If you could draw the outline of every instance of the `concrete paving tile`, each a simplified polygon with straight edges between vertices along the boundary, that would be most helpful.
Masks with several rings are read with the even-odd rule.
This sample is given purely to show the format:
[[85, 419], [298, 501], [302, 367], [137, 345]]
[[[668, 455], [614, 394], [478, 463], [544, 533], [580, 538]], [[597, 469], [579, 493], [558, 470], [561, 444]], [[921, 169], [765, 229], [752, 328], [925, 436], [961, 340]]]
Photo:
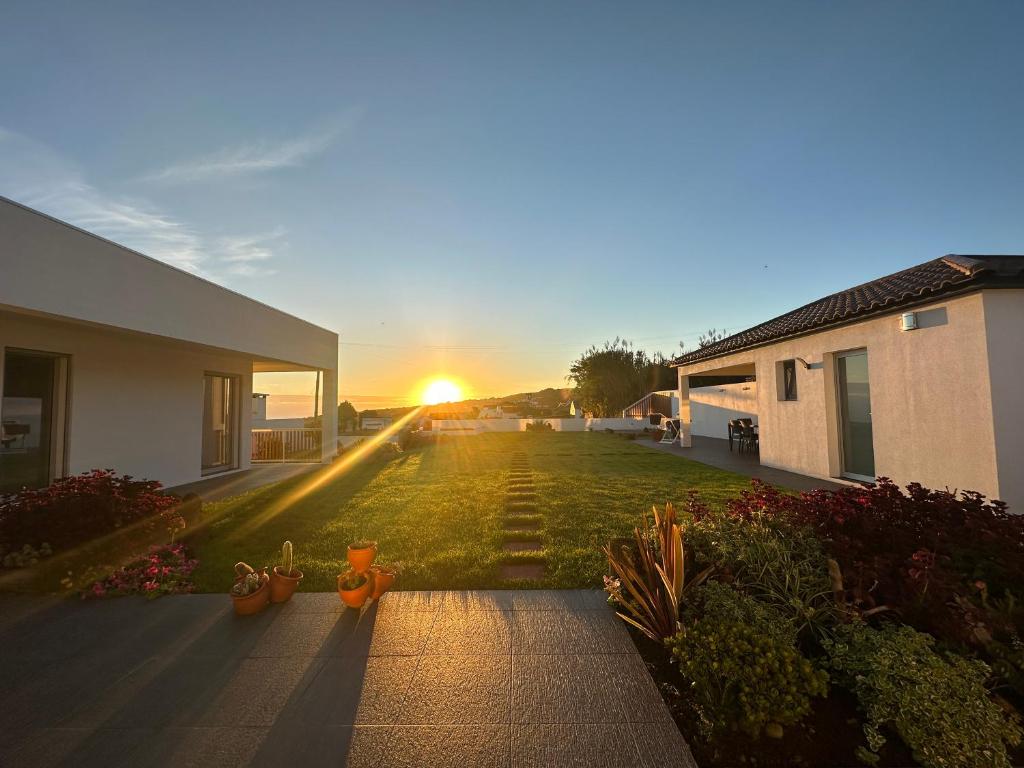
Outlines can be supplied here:
[[368, 609], [361, 617], [356, 609], [346, 612], [323, 644], [321, 656], [363, 656], [372, 655], [388, 656], [401, 655], [414, 656], [420, 654], [435, 618], [434, 611], [405, 611], [385, 610], [376, 605]]
[[474, 766], [484, 766], [496, 768], [509, 768], [511, 760], [510, 725], [495, 725], [441, 726], [397, 726], [393, 730], [386, 754], [386, 764], [391, 768], [468, 768]]
[[220, 658], [246, 657], [259, 642], [263, 634], [275, 623], [281, 612], [275, 608], [269, 608], [254, 616], [237, 616], [229, 606], [209, 620], [203, 628], [193, 634], [188, 642], [182, 644], [180, 652], [187, 656], [204, 656]]
[[512, 609], [513, 594], [511, 590], [451, 590], [444, 593], [441, 609], [443, 612], [464, 611], [495, 610], [507, 611]]
[[249, 727], [273, 725], [281, 711], [294, 699], [298, 697], [314, 678], [323, 663], [323, 659], [307, 658], [243, 659], [230, 678], [221, 688], [216, 698], [188, 724], [200, 726]]
[[442, 610], [436, 617], [424, 649], [425, 655], [509, 655], [511, 651], [511, 630], [512, 612], [493, 610], [450, 611]]
[[612, 610], [608, 603], [608, 593], [603, 590], [591, 589], [587, 590], [572, 590], [575, 599], [579, 602], [579, 607], [585, 610], [603, 610], [610, 611]]
[[601, 656], [607, 670], [607, 675], [619, 693], [619, 706], [621, 713], [621, 722], [628, 723], [660, 722], [671, 717], [653, 679], [647, 669], [642, 657], [638, 653], [630, 654], [613, 654]]
[[512, 611], [575, 611], [578, 607], [578, 602], [574, 593], [567, 590], [511, 590], [510, 594]]
[[169, 727], [156, 732], [150, 740], [132, 755], [132, 765], [138, 768], [155, 768], [159, 766], [173, 766], [177, 768], [204, 768], [215, 765], [219, 768], [244, 768], [252, 763], [270, 732], [269, 728], [247, 727]]
[[330, 612], [296, 612], [286, 614], [282, 613], [276, 616], [271, 624], [262, 634], [249, 652], [250, 657], [278, 657], [315, 656], [322, 653], [325, 645], [339, 621], [340, 613]]
[[513, 617], [512, 634], [513, 654], [581, 654], [636, 653], [635, 647], [624, 628], [616, 624], [622, 621], [608, 612], [584, 611], [539, 610], [516, 612]]
[[154, 657], [128, 675], [97, 691], [95, 695], [81, 698], [78, 708], [60, 725], [70, 727], [116, 728], [155, 727], [187, 723], [200, 716], [220, 694], [221, 688], [231, 680], [242, 660], [211, 657], [178, 657]]
[[605, 724], [556, 724], [512, 725], [512, 768], [641, 768], [643, 764], [628, 727]]
[[441, 591], [393, 591], [387, 593], [380, 598], [377, 611], [396, 610], [434, 611], [439, 609], [443, 601], [445, 592]]
[[407, 692], [398, 724], [489, 724], [510, 722], [511, 656], [423, 656]]
[[336, 592], [296, 592], [290, 600], [280, 606], [281, 613], [305, 613], [309, 612], [316, 613], [343, 613], [346, 607]]
[[503, 543], [502, 547], [503, 551], [510, 552], [542, 552], [544, 549], [544, 545], [539, 539], [531, 540], [508, 540]]
[[658, 722], [632, 725], [631, 730], [644, 768], [698, 768], [688, 745], [672, 718], [668, 716]]
[[611, 677], [603, 657], [596, 655], [543, 655], [539, 656], [514, 656], [512, 667], [512, 707], [513, 721], [518, 723], [620, 723], [621, 713], [618, 704], [620, 693]]
[[251, 764], [255, 767], [280, 768], [284, 766], [300, 766], [304, 768], [369, 768], [385, 765], [384, 757], [391, 732], [390, 727], [368, 726], [333, 726], [313, 728], [291, 725], [275, 727], [269, 730]]
[[277, 722], [295, 722], [310, 726], [319, 725], [350, 725], [359, 724], [388, 725], [396, 722], [402, 707], [406, 691], [418, 666], [418, 656], [374, 656], [370, 657], [346, 657], [326, 659], [316, 676], [282, 712]]
[[5, 768], [48, 768], [52, 766], [74, 766], [78, 768], [114, 768], [118, 766], [135, 766], [135, 754], [152, 739], [155, 733], [154, 729], [65, 729], [57, 728], [40, 730], [33, 733], [19, 750], [9, 754], [0, 754], [0, 759]]

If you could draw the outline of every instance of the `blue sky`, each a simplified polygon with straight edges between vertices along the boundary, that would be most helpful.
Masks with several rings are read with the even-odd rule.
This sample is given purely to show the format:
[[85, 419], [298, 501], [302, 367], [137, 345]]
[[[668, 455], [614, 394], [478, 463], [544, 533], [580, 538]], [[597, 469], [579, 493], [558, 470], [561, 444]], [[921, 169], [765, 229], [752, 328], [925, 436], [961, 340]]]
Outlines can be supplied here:
[[426, 376], [441, 373], [462, 379], [475, 394], [501, 394], [564, 383], [569, 361], [588, 344], [620, 335], [667, 353], [710, 326], [740, 329], [828, 293], [949, 252], [1024, 252], [1024, 3], [915, 2], [529, 3], [22, 3], [6, 1], [0, 16], [0, 192], [340, 332], [342, 392], [399, 402]]

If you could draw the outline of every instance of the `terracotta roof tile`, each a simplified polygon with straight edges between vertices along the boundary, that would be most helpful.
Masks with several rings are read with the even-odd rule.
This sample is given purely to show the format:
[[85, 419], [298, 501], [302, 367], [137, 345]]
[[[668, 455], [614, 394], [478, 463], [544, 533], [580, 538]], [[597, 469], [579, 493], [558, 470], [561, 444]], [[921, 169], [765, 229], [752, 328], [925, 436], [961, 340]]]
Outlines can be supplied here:
[[1024, 286], [1024, 256], [948, 255], [825, 297], [761, 324], [676, 358], [673, 365], [684, 365], [722, 356], [829, 325], [851, 321], [862, 316], [897, 307], [973, 285], [1011, 284]]

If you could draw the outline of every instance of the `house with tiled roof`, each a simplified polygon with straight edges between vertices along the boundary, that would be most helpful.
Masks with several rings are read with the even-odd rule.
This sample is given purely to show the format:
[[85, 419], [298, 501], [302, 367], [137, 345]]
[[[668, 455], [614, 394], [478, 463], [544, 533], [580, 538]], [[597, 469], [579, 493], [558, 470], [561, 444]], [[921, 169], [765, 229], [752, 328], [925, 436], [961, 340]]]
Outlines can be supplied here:
[[982, 255], [948, 255], [822, 298], [677, 358], [682, 447], [692, 445], [694, 404], [704, 382], [732, 379], [751, 395], [751, 415], [758, 427], [758, 446], [761, 464], [817, 477], [863, 482], [883, 475], [900, 483], [917, 482], [933, 487], [977, 491], [1008, 502], [1013, 510], [1024, 512], [1024, 275], [1024, 256]]

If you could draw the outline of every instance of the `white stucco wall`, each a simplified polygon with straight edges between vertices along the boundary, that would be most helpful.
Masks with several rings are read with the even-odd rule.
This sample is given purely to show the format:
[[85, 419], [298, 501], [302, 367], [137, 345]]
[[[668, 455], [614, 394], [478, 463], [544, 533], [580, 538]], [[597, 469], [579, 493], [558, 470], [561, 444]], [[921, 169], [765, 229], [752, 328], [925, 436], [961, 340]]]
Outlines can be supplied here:
[[983, 291], [988, 358], [996, 448], [998, 481], [1002, 498], [1011, 504], [1011, 509], [1024, 513], [1024, 387], [1024, 290], [1018, 289]]
[[[336, 454], [338, 337], [335, 333], [0, 197], [0, 346], [52, 352], [71, 357], [65, 473], [105, 467], [175, 485], [200, 479], [203, 372], [239, 375], [240, 469], [249, 466], [252, 371], [322, 370], [324, 461]], [[0, 354], [0, 389], [2, 385], [2, 358]]]
[[757, 382], [727, 384], [705, 387], [695, 387], [690, 389], [691, 423], [691, 435], [728, 439], [728, 421], [739, 418], [750, 418], [757, 424]]
[[[835, 477], [840, 475], [833, 364], [834, 353], [866, 347], [868, 355], [876, 475], [887, 476], [901, 484], [916, 481], [931, 487], [969, 489], [1008, 501], [1013, 506], [1024, 510], [1024, 499], [1012, 484], [1001, 486], [997, 472], [996, 445], [983, 293], [979, 292], [915, 307], [922, 328], [907, 332], [900, 331], [898, 312], [680, 368], [680, 377], [712, 371], [729, 366], [754, 364], [757, 378], [756, 410], [760, 426], [761, 463], [817, 477]], [[780, 401], [777, 395], [776, 362], [797, 357], [805, 359], [812, 367], [797, 366], [798, 401]], [[1017, 321], [1013, 301], [998, 299], [991, 305], [1000, 325], [1013, 327]], [[1024, 330], [1018, 326], [1015, 333], [1003, 330], [1004, 345], [1018, 344]]]
[[209, 372], [237, 375], [240, 385], [239, 468], [248, 468], [250, 455], [252, 359], [245, 356], [216, 353], [171, 343], [0, 311], [0, 348], [15, 347], [70, 356], [69, 393], [65, 473], [72, 474], [100, 467], [159, 481], [168, 487], [201, 479], [203, 374]]

